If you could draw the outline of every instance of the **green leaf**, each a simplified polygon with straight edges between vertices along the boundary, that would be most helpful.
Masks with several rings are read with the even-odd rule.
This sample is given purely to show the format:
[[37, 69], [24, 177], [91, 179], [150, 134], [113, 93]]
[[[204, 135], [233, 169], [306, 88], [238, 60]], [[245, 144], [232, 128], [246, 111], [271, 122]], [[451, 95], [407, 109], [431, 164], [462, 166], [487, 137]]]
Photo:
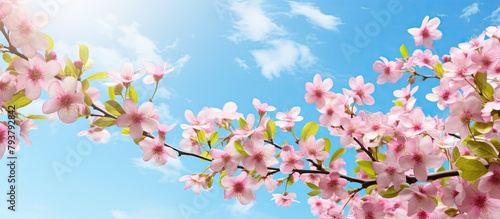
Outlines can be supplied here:
[[32, 119], [35, 120], [47, 120], [47, 117], [43, 115], [36, 115], [28, 114], [26, 118]]
[[94, 64], [94, 63], [93, 59], [91, 59], [89, 58], [87, 62], [83, 67], [82, 71], [86, 71], [90, 69]]
[[477, 158], [469, 156], [460, 156], [455, 163], [455, 166], [458, 168], [460, 176], [466, 180], [471, 181], [473, 181], [479, 178], [488, 172], [486, 168], [481, 162], [477, 160]]
[[303, 128], [301, 132], [301, 139], [304, 141], [306, 141], [308, 137], [313, 136], [316, 134], [319, 129], [319, 124], [315, 123], [317, 122], [308, 122]]
[[80, 59], [84, 66], [87, 62], [89, 57], [89, 51], [87, 46], [83, 44], [80, 44], [79, 49], [79, 55]]
[[44, 34], [48, 42], [48, 46], [46, 50], [46, 54], [47, 53], [51, 52], [54, 46], [54, 44], [53, 40], [48, 34]]
[[206, 144], [207, 140], [206, 138], [206, 134], [204, 130], [198, 130], [196, 131], [198, 139], [201, 142], [199, 143]]
[[140, 138], [134, 139], [133, 138], [134, 143], [138, 145], [139, 143], [145, 139], [145, 136], [141, 136]]
[[115, 116], [118, 116], [122, 114], [125, 114], [125, 112], [121, 105], [117, 102], [113, 100], [109, 100], [104, 103], [104, 105], [105, 107], [108, 112]]
[[461, 155], [460, 151], [459, 151], [458, 147], [454, 147], [452, 151], [452, 161], [455, 162]]
[[246, 157], [249, 156], [244, 149], [242, 145], [239, 141], [235, 141], [234, 144], [236, 150], [242, 155]]
[[128, 127], [126, 127], [121, 130], [121, 134], [127, 136], [130, 134], [130, 128]]
[[3, 53], [2, 57], [4, 61], [8, 64], [12, 63], [12, 59], [10, 55], [7, 53]]
[[486, 86], [487, 82], [487, 78], [486, 73], [481, 72], [477, 72], [474, 76], [474, 81], [478, 89], [483, 90]]
[[222, 180], [226, 175], [227, 177], [227, 174], [225, 170], [221, 170], [223, 171], [220, 171], [221, 176], [219, 178], [219, 184], [222, 188], [226, 188], [222, 185]]
[[484, 134], [490, 132], [493, 127], [493, 122], [483, 123], [479, 122], [475, 122], [472, 126], [472, 129], [482, 134]]
[[[204, 151], [201, 156], [210, 160], [212, 160], [212, 158], [209, 152], [208, 151]], [[201, 161], [206, 161], [204, 160], [203, 160]]]
[[323, 137], [323, 139], [325, 143], [325, 147], [324, 145], [323, 151], [330, 153], [331, 147], [331, 143], [330, 139], [325, 137], [324, 139]]
[[294, 178], [293, 174], [290, 174], [287, 179], [287, 185], [290, 186], [294, 184]]
[[400, 52], [403, 57], [403, 58], [408, 59], [408, 51], [405, 45], [403, 43], [400, 47]]
[[269, 119], [266, 125], [266, 130], [268, 137], [268, 139], [273, 139], [276, 132], [276, 127], [275, 122], [271, 119]]
[[77, 70], [72, 61], [69, 57], [65, 56], [64, 58], [66, 65], [64, 71], [66, 75], [66, 76], [70, 76], [76, 78], [78, 78]]
[[442, 78], [444, 73], [444, 70], [441, 63], [439, 62], [437, 62], [434, 66], [434, 72], [435, 72], [437, 77], [440, 78]]
[[317, 190], [313, 190], [313, 191], [307, 193], [308, 196], [316, 196], [322, 193], [320, 192], [322, 191]]
[[402, 107], [404, 107], [404, 104], [398, 99], [399, 100], [394, 100], [394, 102], [395, 106]]
[[409, 187], [405, 184], [402, 184], [399, 190], [395, 190], [394, 187], [395, 186], [392, 186], [385, 190], [381, 190], [379, 193], [382, 197], [387, 198], [393, 198], [397, 196], [398, 196], [399, 192], [403, 190], [403, 189]]
[[490, 141], [492, 143], [496, 150], [500, 152], [500, 142], [499, 140], [495, 138], [491, 138]]
[[306, 183], [308, 187], [314, 190], [320, 190], [320, 188], [316, 185], [312, 183], [308, 182]]
[[366, 194], [370, 194], [369, 195], [372, 193], [373, 189], [377, 188], [379, 186], [376, 184], [374, 185], [368, 186], [366, 189]]
[[108, 89], [108, 94], [111, 100], [113, 100], [117, 97], [116, 96], [114, 92], [114, 88], [113, 86], [109, 86]]
[[219, 132], [215, 131], [212, 133], [211, 134], [209, 138], [209, 141], [210, 145], [213, 145], [217, 142], [218, 138], [218, 133]]
[[112, 126], [116, 124], [116, 119], [107, 117], [102, 117], [93, 122], [94, 125], [101, 127], [108, 127]]
[[25, 94], [25, 88], [14, 95], [13, 96], [11, 100], [6, 102], [5, 105], [6, 106], [11, 106], [15, 107], [16, 110], [25, 106], [31, 103], [32, 101], [32, 100], [26, 97]]
[[114, 94], [120, 96], [122, 96], [123, 88], [124, 88], [122, 84], [116, 84], [118, 85], [114, 86]]
[[92, 100], [90, 96], [86, 93], [84, 93], [84, 102], [87, 106], [91, 106], [92, 104]]
[[97, 80], [104, 79], [108, 78], [108, 73], [106, 72], [97, 72], [93, 74], [88, 77], [87, 80], [91, 81], [92, 80]]
[[129, 90], [129, 95], [128, 93], [129, 98], [131, 98], [137, 105], [138, 101], [138, 95], [135, 89], [132, 85], [130, 85]]
[[472, 153], [481, 158], [497, 158], [497, 155], [495, 150], [492, 146], [487, 143], [483, 142], [479, 142], [472, 140], [471, 140], [467, 142], [467, 146]]
[[90, 84], [88, 80], [86, 79], [81, 81], [82, 85], [82, 92], [83, 92], [87, 91], [90, 86]]
[[244, 129], [246, 127], [247, 123], [244, 118], [240, 117], [238, 120], [239, 126], [240, 128]]
[[371, 177], [375, 177], [376, 175], [372, 167], [372, 163], [374, 163], [370, 160], [356, 160], [356, 162], [359, 166], [367, 175]]
[[346, 150], [345, 148], [341, 147], [342, 148], [338, 148], [331, 157], [329, 163], [330, 164], [334, 161], [340, 157], [345, 154]]

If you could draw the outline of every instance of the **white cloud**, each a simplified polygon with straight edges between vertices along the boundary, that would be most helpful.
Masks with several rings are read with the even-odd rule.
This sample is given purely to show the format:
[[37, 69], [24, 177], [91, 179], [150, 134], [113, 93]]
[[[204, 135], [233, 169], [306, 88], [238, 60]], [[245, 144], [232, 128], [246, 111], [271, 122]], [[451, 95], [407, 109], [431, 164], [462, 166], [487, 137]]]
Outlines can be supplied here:
[[494, 11], [487, 17], [485, 18], [490, 18], [490, 20], [493, 24], [498, 25], [500, 25], [500, 7], [499, 7]]
[[125, 211], [117, 210], [112, 210], [111, 213], [113, 218], [116, 219], [127, 219], [128, 217], [127, 213]]
[[186, 63], [191, 59], [191, 56], [188, 54], [184, 54], [186, 55], [183, 55], [175, 62], [174, 67], [176, 71], [176, 72], [180, 73], [182, 68], [183, 68]]
[[173, 95], [172, 91], [170, 91], [170, 89], [163, 87], [159, 87], [156, 93], [156, 96], [154, 97], [157, 97], [165, 99], [170, 99]]
[[251, 204], [246, 205], [242, 205], [238, 200], [235, 200], [235, 202], [227, 207], [228, 209], [232, 214], [239, 215], [245, 214], [249, 212], [251, 208], [255, 205], [255, 201], [250, 203]]
[[342, 25], [341, 19], [332, 15], [328, 15], [321, 12], [320, 9], [311, 3], [295, 2], [289, 2], [291, 9], [291, 14], [296, 15], [302, 15], [308, 18], [308, 21], [315, 25], [319, 26], [325, 29], [338, 31], [337, 26]]
[[118, 38], [118, 42], [123, 46], [133, 51], [135, 57], [140, 57], [141, 62], [146, 61], [156, 63], [163, 63], [164, 61], [158, 53], [158, 49], [155, 43], [150, 39], [140, 33], [138, 29], [140, 26], [139, 24], [134, 22], [131, 25], [118, 27], [122, 34], [122, 36]]
[[177, 48], [179, 40], [177, 38], [175, 41], [170, 44], [165, 46], [164, 48], [165, 50], [172, 49], [172, 50]]
[[237, 57], [234, 59], [235, 61], [242, 69], [247, 70], [249, 69], [249, 67], [246, 63], [246, 61]]
[[161, 173], [163, 176], [159, 181], [162, 183], [168, 182], [172, 183], [176, 183], [178, 182], [181, 175], [181, 171], [185, 169], [180, 159], [175, 159], [169, 158], [167, 164], [162, 166], [157, 166], [159, 167], [154, 166], [153, 159], [148, 162], [144, 162], [142, 158], [132, 158], [133, 163], [134, 165], [142, 170], [153, 170]]
[[261, 72], [266, 78], [271, 79], [274, 77], [279, 77], [283, 71], [292, 72], [299, 67], [308, 67], [316, 62], [316, 57], [312, 54], [307, 46], [300, 44], [290, 40], [284, 39], [278, 39], [267, 42], [272, 48], [263, 50], [255, 50], [251, 51], [251, 53], [255, 59], [257, 65], [262, 68]]
[[164, 103], [160, 103], [159, 105], [156, 105], [156, 109], [158, 110], [161, 124], [162, 123], [165, 123], [169, 125], [175, 123], [179, 123], [178, 119], [177, 119], [171, 115], [170, 109], [168, 105]]
[[476, 2], [463, 8], [462, 13], [460, 16], [460, 18], [464, 18], [470, 21], [469, 17], [479, 12], [480, 11], [478, 5], [478, 3]]
[[248, 40], [255, 41], [260, 41], [268, 39], [270, 36], [283, 35], [285, 32], [282, 27], [279, 26], [275, 23], [265, 13], [262, 8], [262, 0], [236, 0], [231, 3], [230, 10], [240, 19], [232, 26], [238, 31], [228, 38], [234, 41]]

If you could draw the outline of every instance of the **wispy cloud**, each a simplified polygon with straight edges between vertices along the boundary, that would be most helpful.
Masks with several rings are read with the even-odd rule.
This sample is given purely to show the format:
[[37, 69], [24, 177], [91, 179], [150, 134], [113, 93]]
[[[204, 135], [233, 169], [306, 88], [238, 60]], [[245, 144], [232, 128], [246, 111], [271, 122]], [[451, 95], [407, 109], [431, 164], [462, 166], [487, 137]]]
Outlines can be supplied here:
[[174, 117], [173, 116], [170, 111], [170, 107], [166, 104], [164, 103], [160, 103], [160, 104], [155, 106], [159, 113], [160, 121], [161, 123], [165, 123], [169, 125], [175, 123], [179, 123], [179, 119], [178, 119]]
[[186, 55], [183, 55], [176, 61], [174, 65], [176, 73], [180, 73], [182, 69], [185, 65], [191, 58], [192, 57], [188, 54], [184, 54]]
[[234, 59], [235, 61], [239, 66], [240, 67], [245, 70], [248, 70], [249, 68], [249, 67], [246, 63], [246, 61], [237, 57]]
[[468, 20], [466, 21], [470, 21], [470, 16], [471, 16], [479, 12], [479, 4], [476, 2], [463, 8], [462, 13], [460, 16], [460, 18], [464, 18]]
[[266, 43], [272, 48], [261, 50], [255, 50], [251, 51], [251, 55], [252, 54], [258, 66], [262, 67], [261, 73], [267, 78], [271, 80], [274, 77], [279, 77], [283, 71], [293, 72], [299, 67], [308, 67], [316, 62], [316, 58], [310, 51], [309, 47], [306, 46], [287, 39], [278, 39], [276, 40], [272, 40]]
[[169, 158], [167, 164], [163, 166], [155, 167], [152, 161], [148, 162], [144, 162], [142, 158], [132, 158], [133, 163], [134, 165], [142, 170], [151, 170], [159, 172], [163, 175], [159, 182], [163, 183], [167, 182], [174, 183], [178, 183], [179, 177], [180, 179], [181, 173], [179, 173], [185, 169], [180, 159], [173, 159]]
[[179, 41], [177, 38], [175, 41], [170, 44], [165, 46], [164, 48], [165, 50], [172, 49], [176, 49], [178, 45]]
[[111, 214], [114, 219], [127, 219], [128, 217], [127, 213], [125, 211], [117, 210], [111, 210]]
[[230, 6], [230, 10], [240, 19], [234, 23], [233, 28], [238, 31], [228, 38], [233, 41], [251, 40], [252, 41], [260, 41], [268, 39], [272, 36], [283, 35], [285, 32], [283, 28], [274, 23], [272, 19], [268, 17], [262, 8], [262, 0], [237, 0], [232, 2]]
[[336, 27], [342, 24], [341, 19], [332, 15], [328, 15], [321, 12], [319, 8], [311, 3], [301, 2], [295, 2], [291, 1], [289, 2], [291, 9], [291, 14], [296, 15], [302, 15], [306, 17], [310, 23], [329, 30], [333, 30], [337, 31], [339, 29]]
[[488, 17], [492, 23], [496, 25], [500, 25], [500, 7], [499, 7], [491, 13], [487, 18], [486, 16], [486, 20]]
[[238, 200], [234, 200], [236, 201], [231, 205], [227, 206], [228, 211], [235, 215], [239, 215], [246, 214], [250, 211], [255, 204], [255, 202], [253, 202], [247, 205], [242, 205]]

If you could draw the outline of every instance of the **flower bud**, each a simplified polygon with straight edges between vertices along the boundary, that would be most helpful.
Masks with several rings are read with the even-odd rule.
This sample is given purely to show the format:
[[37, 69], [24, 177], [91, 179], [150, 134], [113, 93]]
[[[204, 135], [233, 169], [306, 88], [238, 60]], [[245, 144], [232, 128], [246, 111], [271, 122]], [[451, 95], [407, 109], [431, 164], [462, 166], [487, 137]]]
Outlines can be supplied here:
[[411, 75], [407, 80], [410, 85], [413, 85], [415, 83], [415, 79], [414, 75]]
[[57, 58], [57, 54], [53, 51], [49, 52], [51, 53], [46, 54], [45, 58], [47, 62], [52, 60], [56, 60]]
[[451, 61], [451, 57], [448, 55], [443, 55], [442, 57], [442, 61], [445, 62], [450, 62]]
[[74, 61], [74, 65], [77, 69], [81, 70], [83, 66], [83, 65], [82, 61], [78, 60], [76, 60]]

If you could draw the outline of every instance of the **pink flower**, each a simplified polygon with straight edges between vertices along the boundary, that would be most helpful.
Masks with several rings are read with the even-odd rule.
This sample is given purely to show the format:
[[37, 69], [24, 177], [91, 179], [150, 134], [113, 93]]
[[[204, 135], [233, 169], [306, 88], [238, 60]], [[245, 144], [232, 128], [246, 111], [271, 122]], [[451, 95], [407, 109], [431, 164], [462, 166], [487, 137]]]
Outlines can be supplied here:
[[294, 192], [290, 193], [285, 192], [284, 194], [272, 194], [273, 196], [274, 197], [270, 200], [274, 200], [277, 206], [283, 206], [288, 208], [293, 203], [291, 202], [301, 203], [295, 200], [297, 196]]
[[464, 188], [467, 187], [467, 181], [466, 181], [459, 177], [451, 177], [449, 181], [449, 186], [442, 187], [440, 190], [442, 194], [441, 199], [443, 203], [444, 204], [448, 206], [461, 205], [466, 195]]
[[167, 163], [167, 156], [172, 158], [177, 159], [176, 153], [175, 152], [172, 148], [164, 146], [164, 141], [163, 139], [159, 137], [155, 137], [154, 139], [149, 138], [145, 138], [143, 141], [139, 142], [140, 149], [144, 151], [143, 158], [143, 160], [146, 162], [154, 158], [154, 162], [155, 166], [159, 166], [164, 165]]
[[365, 131], [365, 122], [359, 117], [350, 118], [346, 117], [342, 117], [340, 121], [342, 128], [329, 128], [332, 135], [339, 136], [341, 137], [340, 140], [341, 145], [345, 146], [349, 146], [353, 139], [353, 138], [357, 138], [359, 139]]
[[482, 101], [475, 95], [469, 95], [461, 101], [455, 103], [450, 106], [450, 116], [446, 119], [445, 126], [445, 131], [449, 133], [460, 133], [460, 137], [463, 139], [469, 135], [469, 125], [471, 121], [482, 121], [481, 112], [482, 105]]
[[304, 120], [302, 116], [299, 116], [301, 109], [300, 107], [294, 107], [288, 112], [279, 112], [276, 114], [276, 118], [280, 121], [276, 121], [276, 125], [282, 129], [287, 129], [292, 127], [296, 124], [294, 123], [297, 122]]
[[180, 145], [183, 150], [190, 151], [195, 154], [200, 155], [201, 155], [201, 146], [196, 133], [193, 129], [188, 129], [184, 131], [183, 130], [182, 137], [185, 138], [181, 140]]
[[157, 128], [158, 128], [158, 134], [161, 138], [165, 139], [166, 135], [166, 133], [172, 130], [176, 125], [176, 123], [169, 125], [168, 126], [164, 124], [159, 124]]
[[20, 135], [26, 145], [31, 146], [32, 144], [32, 143], [29, 137], [29, 131], [33, 129], [38, 129], [38, 126], [34, 123], [35, 122], [31, 119], [26, 118], [20, 125]]
[[156, 82], [157, 83], [162, 79], [164, 75], [169, 73], [173, 71], [175, 69], [173, 68], [167, 69], [168, 65], [169, 64], [165, 63], [161, 66], [155, 66], [151, 63], [145, 62], [143, 64], [144, 68], [148, 74], [143, 78], [143, 82], [146, 84], [152, 84]]
[[304, 154], [306, 158], [314, 160], [320, 160], [322, 161], [328, 158], [328, 152], [324, 151], [325, 143], [324, 139], [320, 139], [316, 141], [315, 137], [313, 136], [309, 136], [306, 141], [301, 140], [299, 141], [299, 145], [300, 151]]
[[425, 50], [423, 53], [422, 50], [418, 50], [420, 49], [414, 51], [412, 56], [414, 59], [413, 58], [413, 63], [414, 63], [420, 67], [426, 67], [432, 69], [433, 69], [435, 64], [439, 62], [439, 56], [437, 55], [433, 55], [431, 50]]
[[208, 114], [208, 112], [204, 110], [200, 111], [196, 117], [193, 112], [189, 110], [186, 110], [184, 114], [186, 119], [190, 124], [189, 125], [185, 124], [181, 124], [181, 128], [184, 129], [188, 129], [203, 130], [207, 133], [210, 133], [215, 129], [213, 121], [209, 119], [207, 112]]
[[427, 117], [426, 118], [421, 108], [414, 108], [409, 114], [401, 116], [400, 119], [400, 124], [404, 134], [409, 137], [412, 137], [426, 131], [431, 130], [436, 127], [436, 123], [433, 118]]
[[386, 158], [385, 162], [373, 162], [372, 165], [374, 171], [378, 174], [376, 179], [377, 183], [380, 188], [387, 188], [391, 183], [394, 185], [394, 189], [398, 190], [400, 189], [400, 185], [406, 182], [406, 177], [402, 168], [398, 165], [397, 158], [394, 153], [389, 153]]
[[280, 154], [280, 156], [283, 161], [280, 166], [280, 171], [285, 174], [290, 174], [294, 168], [297, 169], [302, 169], [304, 166], [304, 160], [302, 160], [303, 156], [296, 152], [295, 151], [293, 147], [289, 145], [285, 145], [284, 147], [283, 145], [282, 151]]
[[252, 102], [253, 106], [257, 109], [258, 113], [261, 117], [265, 115], [266, 113], [267, 112], [274, 111], [277, 109], [273, 106], [270, 106], [266, 103], [261, 103], [259, 99], [255, 98], [254, 98]]
[[478, 189], [479, 191], [484, 193], [488, 193], [489, 196], [493, 198], [500, 199], [500, 187], [500, 165], [496, 164], [491, 164], [489, 167], [488, 172], [480, 178]]
[[311, 104], [312, 103], [316, 103], [318, 108], [322, 108], [325, 104], [326, 99], [333, 97], [333, 93], [329, 91], [332, 87], [333, 86], [333, 82], [330, 78], [326, 78], [323, 82], [321, 76], [322, 75], [316, 74], [313, 79], [313, 83], [309, 82], [306, 83], [305, 88], [307, 92], [305, 95], [305, 99], [307, 103]]
[[97, 143], [101, 143], [103, 144], [107, 143], [111, 136], [111, 135], [108, 131], [101, 127], [95, 126], [87, 130], [82, 131], [78, 133], [78, 136], [86, 136], [93, 141]]
[[393, 93], [393, 95], [399, 99], [403, 104], [407, 103], [410, 99], [414, 98], [413, 96], [418, 90], [419, 87], [417, 86], [411, 89], [410, 88], [411, 85], [407, 85], [407, 86], [403, 88], [400, 90], [395, 90]]
[[345, 95], [348, 95], [354, 98], [357, 104], [361, 105], [365, 104], [369, 105], [373, 105], [375, 101], [373, 97], [370, 94], [374, 92], [374, 85], [371, 83], [364, 84], [364, 80], [363, 76], [358, 76], [355, 78], [351, 77], [349, 80], [349, 86], [350, 86], [352, 90], [343, 89]]
[[10, 74], [8, 71], [4, 72], [3, 73], [0, 69], [0, 105], [4, 105], [1, 103], [11, 100], [13, 96], [16, 92], [16, 86], [17, 82], [15, 76]]
[[375, 62], [372, 67], [375, 72], [378, 72], [382, 73], [377, 79], [377, 84], [383, 84], [387, 82], [387, 81], [393, 83], [397, 82], [401, 77], [402, 75], [402, 68], [404, 63], [399, 61], [398, 62], [390, 61], [390, 62], [384, 57], [380, 57], [380, 59], [384, 62], [378, 61]]
[[137, 110], [136, 105], [132, 99], [126, 99], [123, 104], [124, 106], [124, 111], [127, 113], [118, 116], [116, 123], [118, 127], [130, 127], [130, 136], [135, 139], [141, 137], [144, 131], [149, 132], [153, 132], [158, 126], [158, 121], [152, 118], [151, 119], [154, 109], [154, 105], [150, 102], [144, 102]]
[[65, 77], [62, 82], [60, 81], [55, 81], [50, 84], [48, 88], [48, 92], [51, 99], [48, 100], [43, 104], [42, 109], [43, 113], [48, 114], [57, 112], [57, 114], [61, 120], [65, 123], [72, 123], [76, 121], [79, 115], [80, 109], [83, 105], [84, 96], [81, 90], [81, 86], [78, 85], [78, 81], [72, 77]]
[[227, 176], [221, 179], [221, 183], [224, 188], [224, 196], [225, 200], [228, 200], [235, 196], [239, 200], [241, 204], [246, 205], [255, 200], [256, 197], [254, 193], [251, 188], [255, 185], [255, 180], [251, 177], [247, 176], [246, 172], [242, 171], [239, 176], [231, 177]]
[[14, 10], [7, 16], [2, 20], [5, 25], [9, 31], [9, 36], [10, 42], [13, 46], [21, 49], [24, 55], [25, 55], [29, 58], [33, 57], [37, 54], [37, 50], [44, 50], [49, 46], [48, 41], [44, 34], [36, 30], [31, 21], [31, 18], [26, 10], [18, 9], [20, 10]]
[[9, 144], [8, 143], [9, 140], [8, 135], [8, 128], [5, 124], [1, 123], [0, 124], [0, 158], [2, 158], [5, 152], [6, 151]]
[[459, 97], [460, 97], [460, 93], [458, 91], [458, 87], [456, 86], [451, 86], [451, 85], [450, 81], [446, 78], [444, 78], [440, 80], [440, 85], [437, 87], [432, 88], [432, 94], [427, 94], [426, 96], [427, 100], [434, 102], [438, 101], [437, 105], [440, 110], [444, 110], [446, 106], [450, 105], [456, 102]]
[[184, 190], [189, 189], [187, 188], [192, 188], [195, 193], [199, 195], [201, 193], [201, 189], [208, 190], [209, 188], [206, 181], [206, 178], [199, 175], [199, 174], [196, 174], [192, 175], [186, 175], [180, 178], [180, 181], [186, 181], [184, 186]]
[[434, 184], [430, 183], [425, 186], [421, 184], [411, 184], [409, 188], [404, 189], [399, 193], [400, 199], [408, 201], [408, 210], [407, 215], [410, 216], [415, 214], [421, 209], [429, 213], [433, 211], [436, 207], [436, 205], [432, 199], [437, 193], [437, 188]]
[[236, 172], [238, 164], [243, 158], [243, 156], [238, 152], [236, 150], [234, 146], [234, 141], [230, 141], [224, 148], [225, 149], [221, 150], [213, 148], [210, 150], [210, 154], [213, 159], [211, 163], [210, 164], [210, 169], [214, 172], [218, 172], [222, 170], [223, 167], [226, 170], [227, 174], [231, 176], [232, 175]]
[[470, 186], [465, 188], [466, 196], [461, 205], [458, 206], [458, 210], [463, 211], [467, 213], [468, 218], [491, 219], [496, 218], [500, 218], [500, 211], [498, 210], [500, 207], [500, 199], [494, 199], [490, 197], [488, 193], [481, 193]]
[[264, 145], [264, 140], [254, 135], [251, 140], [249, 140], [243, 143], [243, 147], [248, 156], [244, 158], [242, 162], [246, 170], [251, 170], [255, 168], [256, 172], [261, 175], [267, 175], [268, 172], [266, 167], [270, 167], [279, 163], [275, 156], [275, 147], [270, 144]]
[[322, 177], [319, 183], [319, 186], [322, 191], [321, 193], [323, 199], [327, 199], [331, 198], [334, 194], [339, 198], [342, 199], [346, 197], [347, 195], [347, 191], [343, 187], [347, 185], [347, 181], [346, 179], [340, 178], [340, 174], [338, 172], [332, 171], [331, 173], [326, 176]]
[[461, 50], [452, 48], [450, 51], [451, 55], [451, 62], [447, 62], [443, 64], [443, 68], [445, 72], [444, 76], [449, 78], [455, 81], [464, 81], [466, 77], [476, 73], [480, 67], [476, 64], [470, 60], [470, 56], [468, 56]]
[[423, 44], [426, 48], [431, 49], [433, 48], [433, 40], [437, 40], [441, 39], [442, 35], [441, 31], [437, 30], [437, 26], [438, 27], [440, 23], [440, 19], [438, 18], [434, 18], [430, 20], [429, 21], [429, 16], [426, 16], [423, 20], [420, 28], [412, 28], [408, 29], [408, 31], [414, 38], [416, 47], [417, 46], [419, 46]]
[[403, 156], [399, 158], [399, 163], [402, 168], [407, 169], [413, 168], [414, 174], [417, 180], [422, 181], [427, 181], [427, 168], [436, 168], [440, 166], [444, 162], [444, 158], [438, 155], [441, 152], [433, 147], [433, 143], [431, 137], [427, 136], [420, 139], [416, 138], [409, 139], [405, 144], [408, 154]]
[[39, 98], [41, 94], [41, 89], [47, 90], [49, 85], [56, 80], [55, 77], [61, 70], [60, 64], [54, 61], [45, 62], [44, 58], [39, 54], [37, 55], [27, 61], [23, 59], [18, 59], [15, 61], [13, 63], [16, 72], [20, 73], [17, 78], [18, 82], [18, 90], [26, 88], [25, 96], [32, 100], [35, 100]]
[[333, 100], [327, 100], [327, 101], [324, 107], [318, 110], [318, 111], [322, 113], [322, 114], [319, 118], [320, 125], [324, 126], [325, 127], [334, 126], [338, 126], [340, 125], [340, 121], [341, 115], [345, 114], [345, 109], [344, 107], [347, 102], [347, 98], [343, 95], [339, 94], [338, 93]]
[[126, 63], [123, 68], [124, 69], [120, 72], [119, 72], [113, 69], [112, 68], [108, 69], [108, 75], [116, 81], [115, 83], [108, 83], [108, 85], [113, 85], [113, 86], [120, 83], [127, 87], [134, 81], [141, 77], [144, 73], [138, 73], [137, 75], [137, 71], [135, 71], [132, 64], [130, 63]]

